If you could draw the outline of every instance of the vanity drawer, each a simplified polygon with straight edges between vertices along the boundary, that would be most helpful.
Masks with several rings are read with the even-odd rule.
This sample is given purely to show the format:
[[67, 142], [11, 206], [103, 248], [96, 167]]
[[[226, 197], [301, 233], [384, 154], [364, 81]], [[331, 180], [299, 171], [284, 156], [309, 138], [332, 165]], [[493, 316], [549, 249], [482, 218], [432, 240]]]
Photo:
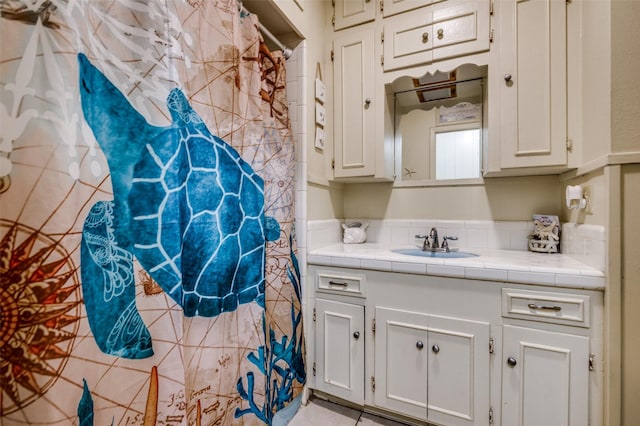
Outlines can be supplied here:
[[319, 272], [317, 275], [317, 290], [320, 292], [324, 292], [364, 297], [364, 290], [365, 276], [357, 274], [343, 274], [332, 272]]
[[584, 327], [589, 327], [590, 309], [590, 297], [586, 295], [532, 291], [507, 288], [502, 288], [502, 316], [505, 317], [539, 321]]

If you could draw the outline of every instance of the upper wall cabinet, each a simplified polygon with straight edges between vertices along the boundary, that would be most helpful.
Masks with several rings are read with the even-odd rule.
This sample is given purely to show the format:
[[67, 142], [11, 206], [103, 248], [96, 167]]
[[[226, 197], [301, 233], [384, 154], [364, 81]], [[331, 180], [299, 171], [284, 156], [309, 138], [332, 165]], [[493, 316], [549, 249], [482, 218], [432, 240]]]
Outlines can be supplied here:
[[467, 61], [470, 55], [489, 51], [490, 0], [366, 0], [335, 0], [333, 7], [334, 24], [333, 41], [333, 133], [334, 139], [333, 178], [354, 181], [394, 181], [394, 160], [393, 93], [388, 93], [389, 83], [404, 73], [417, 78], [429, 71], [424, 66], [434, 62], [450, 71], [464, 63], [475, 63], [473, 59]]
[[334, 66], [334, 178], [366, 177], [375, 175], [376, 147], [374, 119], [374, 109], [376, 105], [373, 67], [374, 69], [374, 32], [372, 24], [343, 30], [333, 40]]
[[364, 23], [372, 21], [375, 19], [375, 0], [335, 0], [334, 13], [334, 25], [335, 31]]
[[551, 166], [560, 169], [567, 164], [567, 6], [565, 1], [551, 0], [509, 0], [500, 2], [500, 34], [499, 89], [500, 111], [499, 149], [501, 169]]
[[489, 49], [489, 1], [473, 1], [463, 2], [450, 0], [396, 15], [384, 20], [383, 42], [384, 58], [384, 71], [386, 71], [423, 64], [482, 51]]

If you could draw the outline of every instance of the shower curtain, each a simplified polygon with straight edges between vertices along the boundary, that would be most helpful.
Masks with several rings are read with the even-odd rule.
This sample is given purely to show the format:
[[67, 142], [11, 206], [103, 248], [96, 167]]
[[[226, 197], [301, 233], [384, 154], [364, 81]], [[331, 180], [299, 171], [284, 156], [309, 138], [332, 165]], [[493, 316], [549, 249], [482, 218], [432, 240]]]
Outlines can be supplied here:
[[285, 62], [281, 52], [270, 52], [260, 37], [257, 16], [239, 12], [236, 0], [75, 0], [4, 0], [0, 6], [0, 83], [1, 131], [0, 152], [0, 257], [1, 307], [0, 342], [1, 424], [6, 425], [192, 425], [271, 424], [275, 414], [300, 396], [305, 377], [300, 278], [294, 228], [295, 160], [285, 92]]

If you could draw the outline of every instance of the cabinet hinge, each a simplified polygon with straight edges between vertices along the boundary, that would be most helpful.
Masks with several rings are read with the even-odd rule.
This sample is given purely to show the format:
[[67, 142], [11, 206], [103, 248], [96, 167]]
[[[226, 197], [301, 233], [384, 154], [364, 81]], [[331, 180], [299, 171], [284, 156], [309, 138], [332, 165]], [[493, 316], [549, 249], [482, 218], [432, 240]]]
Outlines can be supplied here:
[[375, 335], [376, 327], [376, 322], [375, 317], [372, 321], [372, 331]]
[[314, 361], [312, 365], [312, 373], [315, 378], [316, 375], [316, 362]]
[[333, 170], [335, 170], [335, 159], [332, 159], [331, 164], [332, 171]]
[[490, 425], [494, 424], [494, 412], [492, 407], [490, 407], [489, 410], [489, 423]]
[[381, 34], [381, 42], [384, 43], [384, 31], [382, 31]]
[[333, 63], [334, 60], [334, 53], [333, 48], [330, 52], [330, 58]]
[[492, 0], [490, 3], [489, 13], [490, 11], [490, 16], [493, 16], [494, 12], [494, 3]]
[[590, 354], [589, 357], [589, 371], [594, 371], [595, 367], [595, 354]]
[[573, 147], [573, 141], [571, 137], [568, 137], [566, 141], [566, 147], [567, 151], [572, 151]]
[[380, 12], [383, 12], [384, 8], [384, 0], [380, 0]]
[[331, 5], [332, 3], [332, 8], [333, 12], [332, 13], [331, 23], [334, 27], [335, 25], [335, 0], [332, 0]]
[[316, 309], [314, 306], [313, 311], [312, 317], [314, 323], [315, 321], [316, 323]]
[[380, 58], [381, 66], [384, 66], [384, 55], [381, 55], [381, 60]]
[[494, 338], [490, 338], [489, 341], [489, 353], [492, 354], [494, 353], [495, 347], [495, 340]]
[[371, 391], [375, 393], [375, 377], [373, 376], [371, 376]]
[[491, 29], [490, 31], [490, 35], [489, 39], [490, 43], [492, 43], [494, 39], [494, 29]]

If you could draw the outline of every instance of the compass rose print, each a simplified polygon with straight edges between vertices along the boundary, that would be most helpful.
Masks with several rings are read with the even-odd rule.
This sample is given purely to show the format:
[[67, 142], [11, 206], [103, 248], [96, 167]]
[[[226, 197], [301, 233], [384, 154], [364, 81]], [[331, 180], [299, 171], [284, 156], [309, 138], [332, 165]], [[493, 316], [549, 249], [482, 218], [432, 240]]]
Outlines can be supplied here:
[[80, 293], [75, 267], [68, 253], [54, 240], [40, 232], [23, 225], [2, 220], [0, 226], [0, 380], [2, 390], [2, 403], [0, 415], [6, 415], [23, 408], [46, 393], [58, 378], [68, 359], [78, 328]]

